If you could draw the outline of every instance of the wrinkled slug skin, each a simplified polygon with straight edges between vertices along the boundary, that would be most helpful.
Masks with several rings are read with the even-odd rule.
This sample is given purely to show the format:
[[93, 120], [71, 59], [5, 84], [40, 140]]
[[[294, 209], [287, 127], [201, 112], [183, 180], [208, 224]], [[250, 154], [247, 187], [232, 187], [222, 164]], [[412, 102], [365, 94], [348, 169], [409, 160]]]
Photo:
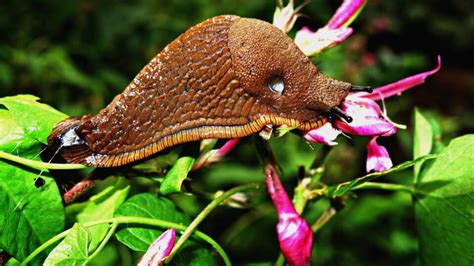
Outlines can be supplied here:
[[[189, 29], [166, 47], [144, 67], [122, 93], [116, 96], [110, 104], [96, 115], [87, 115], [80, 118], [70, 118], [59, 123], [53, 130], [48, 139], [49, 144], [60, 146], [60, 153], [70, 163], [78, 163], [98, 167], [113, 167], [127, 164], [154, 154], [166, 148], [182, 143], [209, 138], [235, 138], [247, 136], [258, 132], [266, 125], [280, 126], [285, 125], [307, 130], [323, 125], [327, 120], [322, 114], [340, 103], [348, 93], [351, 84], [330, 79], [319, 71], [286, 34], [267, 22], [229, 15], [209, 19]], [[267, 83], [279, 76], [284, 83], [283, 94], [272, 92]]]

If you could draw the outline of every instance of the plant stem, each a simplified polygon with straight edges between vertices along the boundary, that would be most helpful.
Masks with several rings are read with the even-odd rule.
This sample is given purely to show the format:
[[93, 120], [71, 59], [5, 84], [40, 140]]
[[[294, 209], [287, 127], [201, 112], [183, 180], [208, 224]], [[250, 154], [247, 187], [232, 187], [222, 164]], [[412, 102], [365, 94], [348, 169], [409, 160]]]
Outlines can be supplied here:
[[320, 152], [316, 154], [310, 167], [310, 171], [312, 169], [317, 169], [323, 166], [324, 161], [331, 150], [332, 149], [328, 146], [323, 145]]
[[[211, 212], [224, 201], [236, 193], [251, 189], [258, 189], [262, 187], [262, 184], [251, 183], [253, 184], [248, 184], [236, 187], [229, 190], [224, 193], [209, 203], [196, 217], [186, 229], [182, 234], [170, 253], [167, 259], [166, 258], [166, 263], [169, 263], [179, 250], [181, 247], [197, 227], [209, 214]], [[226, 265], [231, 265], [230, 260], [224, 260]]]
[[336, 209], [332, 207], [331, 207], [327, 209], [320, 217], [311, 227], [312, 231], [315, 232], [316, 232], [326, 224], [336, 213]]
[[35, 169], [42, 170], [50, 169], [51, 170], [69, 170], [82, 169], [87, 167], [81, 164], [65, 164], [51, 163], [47, 163], [39, 161], [31, 160], [10, 154], [3, 151], [0, 151], [0, 159], [4, 159], [30, 167]]
[[106, 245], [112, 236], [115, 232], [116, 228], [118, 227], [118, 223], [114, 222], [116, 223], [112, 223], [109, 230], [104, 238], [94, 252], [88, 258], [88, 260], [92, 260], [95, 256], [99, 254]]
[[274, 212], [273, 205], [265, 203], [263, 203], [250, 212], [240, 216], [235, 222], [222, 233], [223, 238], [221, 238], [224, 245], [229, 245], [237, 236], [241, 235], [244, 230], [260, 219]]
[[380, 189], [385, 190], [402, 191], [406, 191], [412, 193], [416, 192], [415, 191], [415, 190], [412, 186], [408, 186], [399, 184], [383, 183], [375, 182], [367, 182], [359, 185], [353, 188], [352, 189], [352, 190], [363, 189]]
[[421, 156], [414, 160], [404, 162], [387, 170], [384, 171], [371, 173], [361, 177], [353, 179], [353, 180], [341, 183], [337, 185], [328, 188], [328, 196], [333, 197], [337, 196], [341, 196], [345, 194], [349, 191], [353, 189], [362, 185], [363, 184], [391, 173], [398, 172], [405, 169], [409, 168], [418, 163], [437, 158], [441, 154], [427, 154], [429, 155]]
[[25, 258], [25, 259], [20, 265], [22, 266], [26, 266], [31, 260], [50, 246], [63, 238], [69, 233], [70, 229], [68, 229], [53, 237], [41, 245], [37, 248]]
[[[113, 223], [118, 225], [123, 223], [147, 225], [156, 226], [164, 228], [174, 228], [178, 230], [182, 231], [186, 230], [187, 226], [162, 220], [142, 217], [135, 217], [129, 216], [127, 217], [118, 217], [84, 223], [83, 226], [85, 227], [89, 227], [106, 223]], [[68, 229], [55, 236], [44, 243], [31, 253], [20, 265], [25, 265], [29, 262], [36, 256], [45, 250], [51, 245], [65, 237], [69, 233], [70, 229]], [[227, 255], [217, 242], [207, 235], [197, 230], [193, 232], [195, 236], [210, 244], [217, 252], [221, 256], [224, 261], [229, 262], [230, 261]]]

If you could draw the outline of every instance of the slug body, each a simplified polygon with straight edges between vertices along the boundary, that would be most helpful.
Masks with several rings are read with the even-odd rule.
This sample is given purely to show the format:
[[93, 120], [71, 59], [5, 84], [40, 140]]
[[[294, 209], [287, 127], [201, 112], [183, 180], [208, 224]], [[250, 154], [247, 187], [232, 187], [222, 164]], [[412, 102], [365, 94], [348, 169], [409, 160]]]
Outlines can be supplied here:
[[98, 167], [113, 167], [127, 164], [154, 154], [166, 148], [182, 143], [210, 138], [238, 138], [256, 133], [269, 126], [286, 126], [304, 130], [315, 129], [327, 122], [327, 112], [339, 104], [348, 95], [351, 84], [334, 80], [322, 74], [285, 33], [267, 22], [229, 15], [209, 19], [191, 28], [171, 43], [147, 65], [140, 72], [122, 93], [115, 97], [113, 101], [96, 115], [87, 115], [80, 118], [70, 118], [58, 123], [48, 138], [49, 145], [59, 145], [61, 155], [69, 162]]

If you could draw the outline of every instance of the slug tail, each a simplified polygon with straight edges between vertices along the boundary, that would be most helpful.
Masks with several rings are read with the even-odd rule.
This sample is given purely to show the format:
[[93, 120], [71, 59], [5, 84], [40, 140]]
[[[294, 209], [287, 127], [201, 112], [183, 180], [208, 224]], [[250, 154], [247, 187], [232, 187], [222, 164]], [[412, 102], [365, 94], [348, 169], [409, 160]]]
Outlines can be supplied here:
[[55, 151], [54, 154], [59, 154], [69, 163], [75, 163], [87, 165], [92, 165], [87, 158], [91, 157], [93, 153], [90, 149], [87, 143], [82, 135], [77, 133], [77, 129], [83, 124], [82, 118], [72, 117], [64, 120], [59, 123], [54, 127], [47, 140], [48, 142], [48, 148]]
[[62, 148], [61, 152], [61, 156], [69, 163], [81, 164], [89, 166], [97, 166], [96, 164], [96, 160], [93, 153], [89, 148], [87, 145], [83, 144], [79, 145], [76, 145]]
[[70, 117], [58, 123], [52, 130], [47, 139], [48, 145], [48, 146], [52, 147], [57, 146], [62, 146], [62, 140], [63, 140], [66, 133], [72, 129], [74, 129], [78, 127], [81, 123], [81, 122], [80, 118], [76, 117]]

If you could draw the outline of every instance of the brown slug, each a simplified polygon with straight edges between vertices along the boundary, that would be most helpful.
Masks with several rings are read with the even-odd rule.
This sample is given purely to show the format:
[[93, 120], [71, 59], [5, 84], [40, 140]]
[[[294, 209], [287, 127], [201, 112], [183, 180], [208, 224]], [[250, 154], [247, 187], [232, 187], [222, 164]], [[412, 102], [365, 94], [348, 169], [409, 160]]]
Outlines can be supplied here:
[[70, 118], [58, 123], [48, 138], [49, 145], [58, 145], [62, 156], [70, 163], [77, 163], [98, 167], [114, 167], [130, 163], [154, 154], [168, 147], [187, 142], [211, 138], [238, 138], [257, 133], [269, 127], [286, 126], [303, 130], [310, 130], [321, 126], [328, 121], [328, 113], [351, 120], [337, 107], [350, 91], [358, 88], [348, 83], [334, 80], [322, 74], [286, 34], [271, 24], [260, 20], [225, 15], [212, 18], [192, 27], [167, 46], [140, 71], [124, 92], [116, 96], [110, 104], [96, 115], [87, 115], [80, 118]]

